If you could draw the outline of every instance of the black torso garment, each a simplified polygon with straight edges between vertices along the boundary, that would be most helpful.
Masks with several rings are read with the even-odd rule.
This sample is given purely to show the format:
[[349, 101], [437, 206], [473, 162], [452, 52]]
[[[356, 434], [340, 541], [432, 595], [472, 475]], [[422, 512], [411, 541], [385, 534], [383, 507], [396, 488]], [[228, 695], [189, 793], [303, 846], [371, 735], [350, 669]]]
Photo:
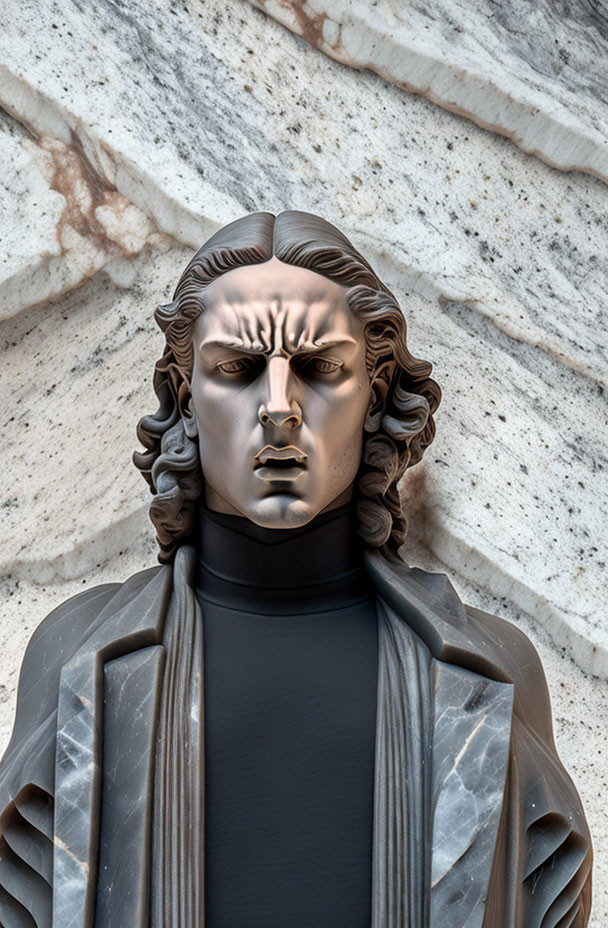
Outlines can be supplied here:
[[205, 928], [369, 928], [371, 919], [371, 870], [378, 650], [375, 605], [365, 579], [351, 510], [345, 506], [322, 515], [300, 530], [264, 530], [244, 518], [202, 511], [197, 595], [203, 609], [205, 689]]

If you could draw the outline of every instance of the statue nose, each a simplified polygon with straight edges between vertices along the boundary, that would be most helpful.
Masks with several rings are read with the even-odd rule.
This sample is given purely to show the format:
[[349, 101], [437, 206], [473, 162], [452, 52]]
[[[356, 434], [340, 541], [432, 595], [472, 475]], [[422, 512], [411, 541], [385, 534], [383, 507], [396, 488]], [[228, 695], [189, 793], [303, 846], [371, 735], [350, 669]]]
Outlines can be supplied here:
[[302, 425], [302, 408], [292, 394], [294, 386], [293, 375], [288, 359], [281, 357], [271, 357], [266, 370], [267, 388], [267, 399], [260, 407], [258, 413], [259, 422], [264, 426], [272, 425], [294, 429]]

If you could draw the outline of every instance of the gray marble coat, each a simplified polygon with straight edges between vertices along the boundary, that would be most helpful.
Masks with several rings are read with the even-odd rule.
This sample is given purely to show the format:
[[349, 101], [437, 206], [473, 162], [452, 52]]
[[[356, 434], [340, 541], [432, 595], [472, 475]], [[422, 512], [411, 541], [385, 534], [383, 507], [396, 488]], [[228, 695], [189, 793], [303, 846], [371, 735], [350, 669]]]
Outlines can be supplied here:
[[[377, 595], [379, 656], [373, 850], [372, 928], [584, 928], [590, 908], [591, 841], [579, 798], [555, 751], [547, 689], [540, 661], [530, 641], [510, 623], [463, 605], [447, 579], [370, 552], [365, 563]], [[201, 610], [193, 594], [194, 551], [183, 546], [173, 564], [140, 572], [124, 583], [101, 586], [82, 593], [55, 609], [34, 632], [23, 662], [14, 732], [0, 767], [0, 924], [3, 928], [149, 928], [152, 862], [162, 859], [168, 894], [165, 928], [201, 928], [204, 910], [202, 713], [188, 712], [186, 735], [180, 739], [178, 728], [185, 720], [168, 711], [184, 683], [167, 653], [197, 655], [187, 666], [187, 687], [202, 694]], [[165, 744], [167, 724], [174, 728], [171, 751]], [[159, 775], [159, 744], [167, 775]], [[186, 754], [195, 741], [198, 759]]]

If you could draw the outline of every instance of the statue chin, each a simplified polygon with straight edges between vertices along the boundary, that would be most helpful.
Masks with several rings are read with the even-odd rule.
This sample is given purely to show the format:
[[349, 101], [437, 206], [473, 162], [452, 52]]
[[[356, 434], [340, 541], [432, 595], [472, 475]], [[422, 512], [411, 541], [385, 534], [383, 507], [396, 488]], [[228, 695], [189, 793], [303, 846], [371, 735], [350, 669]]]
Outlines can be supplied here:
[[351, 501], [353, 496], [353, 484], [349, 486], [328, 503], [324, 505], [322, 500], [312, 502], [289, 493], [276, 493], [259, 500], [250, 500], [237, 506], [206, 482], [205, 487], [205, 501], [208, 509], [226, 514], [238, 516], [248, 519], [255, 524], [267, 529], [294, 529], [302, 527], [321, 514], [344, 505]]

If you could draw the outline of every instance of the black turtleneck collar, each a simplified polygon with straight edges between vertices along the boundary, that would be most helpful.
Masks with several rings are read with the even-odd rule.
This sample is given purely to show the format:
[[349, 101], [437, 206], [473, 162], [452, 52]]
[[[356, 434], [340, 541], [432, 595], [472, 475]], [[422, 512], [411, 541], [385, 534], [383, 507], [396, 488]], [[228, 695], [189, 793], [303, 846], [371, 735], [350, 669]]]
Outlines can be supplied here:
[[203, 600], [254, 613], [297, 614], [325, 611], [360, 602], [369, 596], [362, 561], [362, 549], [357, 533], [353, 508], [348, 505], [322, 513], [305, 526], [295, 529], [269, 529], [258, 526], [246, 518], [220, 513], [202, 507], [199, 514], [199, 567], [197, 592]]

